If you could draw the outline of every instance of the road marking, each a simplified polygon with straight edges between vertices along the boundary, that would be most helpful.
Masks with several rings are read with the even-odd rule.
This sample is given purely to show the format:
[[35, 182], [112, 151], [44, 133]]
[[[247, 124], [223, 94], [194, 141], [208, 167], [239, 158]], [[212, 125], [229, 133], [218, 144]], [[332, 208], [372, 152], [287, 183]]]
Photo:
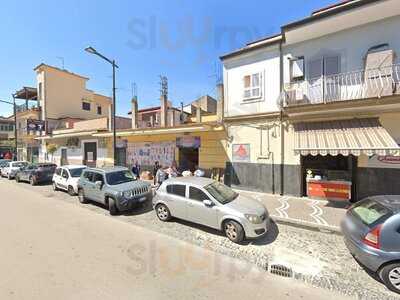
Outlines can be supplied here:
[[309, 203], [309, 205], [313, 210], [313, 211], [310, 215], [316, 222], [316, 223], [324, 225], [329, 225], [327, 221], [321, 217], [323, 215], [323, 211], [318, 205], [319, 201], [317, 200], [313, 200], [313, 201]]
[[290, 206], [287, 200], [290, 198], [286, 196], [287, 197], [284, 197], [278, 198], [278, 200], [281, 204], [281, 206], [275, 209], [278, 213], [280, 217], [285, 218], [289, 218], [289, 217], [286, 211]]

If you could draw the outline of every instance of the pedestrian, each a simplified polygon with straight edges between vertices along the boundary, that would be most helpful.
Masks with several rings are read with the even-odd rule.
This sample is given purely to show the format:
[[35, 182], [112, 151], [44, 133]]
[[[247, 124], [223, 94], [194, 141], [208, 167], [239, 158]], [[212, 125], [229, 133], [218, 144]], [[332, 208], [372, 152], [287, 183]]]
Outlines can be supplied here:
[[135, 161], [135, 162], [132, 167], [132, 172], [139, 180], [140, 178], [140, 171], [141, 167], [138, 162], [139, 161]]
[[156, 160], [153, 167], [153, 171], [154, 185], [158, 184], [157, 183], [156, 177], [157, 173], [157, 172], [160, 167], [158, 160], [157, 162]]
[[156, 185], [159, 186], [167, 179], [167, 174], [163, 168], [161, 167], [159, 167], [156, 173], [155, 178]]

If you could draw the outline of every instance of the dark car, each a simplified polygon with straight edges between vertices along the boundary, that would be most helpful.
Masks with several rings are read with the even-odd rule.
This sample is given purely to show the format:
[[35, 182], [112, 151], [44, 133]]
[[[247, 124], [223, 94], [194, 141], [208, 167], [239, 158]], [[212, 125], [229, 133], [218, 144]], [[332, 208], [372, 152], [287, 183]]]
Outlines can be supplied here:
[[57, 167], [55, 164], [49, 163], [37, 163], [35, 164], [31, 164], [23, 168], [17, 172], [15, 178], [17, 182], [23, 181], [28, 182], [32, 185], [35, 185], [39, 183], [50, 182], [52, 181], [53, 175]]
[[353, 205], [348, 211], [345, 218], [342, 223], [342, 230], [345, 237], [345, 243], [354, 258], [368, 269], [377, 274], [389, 289], [400, 294], [400, 196], [376, 196], [367, 198]]

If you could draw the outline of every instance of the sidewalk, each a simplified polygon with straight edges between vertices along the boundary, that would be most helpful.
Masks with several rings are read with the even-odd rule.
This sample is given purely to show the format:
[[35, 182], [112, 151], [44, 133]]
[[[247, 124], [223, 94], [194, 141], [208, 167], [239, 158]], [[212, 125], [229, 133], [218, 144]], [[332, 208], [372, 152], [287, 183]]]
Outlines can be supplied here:
[[293, 224], [303, 227], [309, 227], [327, 230], [340, 233], [340, 223], [346, 213], [349, 203], [333, 202], [322, 200], [316, 200], [307, 198], [303, 198], [291, 196], [283, 196], [240, 190], [235, 190], [243, 195], [256, 199], [264, 204], [267, 208], [272, 218], [278, 222]]

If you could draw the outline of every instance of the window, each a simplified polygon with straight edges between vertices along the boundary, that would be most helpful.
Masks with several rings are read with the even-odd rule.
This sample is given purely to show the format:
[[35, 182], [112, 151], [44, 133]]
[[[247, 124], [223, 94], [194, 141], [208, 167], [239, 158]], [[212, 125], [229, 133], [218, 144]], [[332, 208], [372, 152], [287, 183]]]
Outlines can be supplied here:
[[97, 113], [98, 115], [102, 115], [102, 108], [99, 104], [97, 107]]
[[208, 196], [201, 190], [197, 188], [191, 186], [189, 189], [189, 197], [190, 199], [199, 201], [210, 200]]
[[98, 173], [94, 173], [92, 180], [93, 182], [97, 182], [98, 181], [102, 182], [103, 185], [104, 183], [104, 177], [103, 175]]
[[55, 175], [61, 176], [62, 169], [61, 168], [57, 168], [55, 172], [57, 174]]
[[299, 57], [291, 59], [290, 60], [290, 78], [291, 82], [295, 81], [299, 81], [304, 80], [304, 57]]
[[219, 182], [215, 182], [211, 184], [205, 187], [205, 188], [216, 200], [222, 204], [225, 204], [230, 202], [237, 198], [238, 194], [235, 192], [230, 188]]
[[106, 174], [107, 183], [110, 185], [116, 185], [125, 183], [135, 181], [136, 179], [130, 170], [124, 170], [122, 171], [117, 171], [109, 173]]
[[88, 111], [92, 110], [91, 109], [91, 104], [88, 102], [82, 102], [82, 109]]
[[185, 197], [185, 193], [186, 187], [185, 185], [172, 184], [167, 186], [167, 193], [183, 197]]
[[364, 224], [370, 227], [374, 227], [373, 223], [374, 224], [386, 216], [393, 214], [391, 211], [380, 203], [370, 199], [366, 200], [362, 201], [357, 204], [351, 210], [352, 214], [359, 218]]
[[62, 173], [62, 177], [65, 179], [68, 179], [69, 177], [68, 171], [64, 169]]
[[85, 172], [83, 176], [84, 179], [88, 181], [92, 181], [93, 176], [93, 172]]
[[244, 92], [243, 97], [245, 100], [250, 99], [258, 98], [262, 97], [262, 74], [260, 73], [255, 73], [253, 74], [244, 76], [243, 80], [244, 82]]

